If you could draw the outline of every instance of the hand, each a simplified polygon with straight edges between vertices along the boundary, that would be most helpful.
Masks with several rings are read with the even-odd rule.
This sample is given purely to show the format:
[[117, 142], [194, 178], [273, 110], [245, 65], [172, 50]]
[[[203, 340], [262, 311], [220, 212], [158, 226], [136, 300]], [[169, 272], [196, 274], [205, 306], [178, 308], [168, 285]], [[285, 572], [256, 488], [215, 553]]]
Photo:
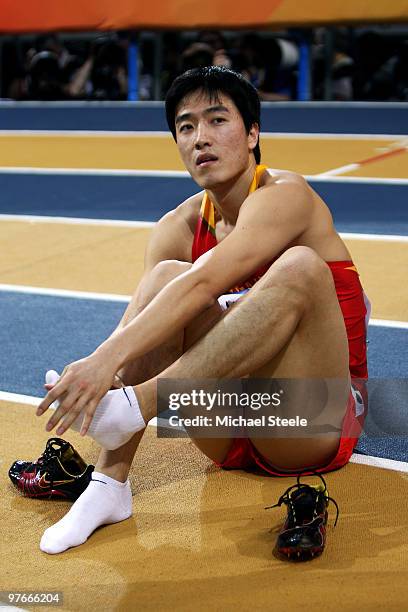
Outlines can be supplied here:
[[84, 436], [87, 432], [99, 402], [111, 387], [114, 380], [116, 369], [105, 357], [94, 353], [88, 357], [72, 363], [65, 368], [59, 381], [54, 385], [45, 385], [48, 390], [47, 395], [38, 407], [36, 414], [40, 416], [47, 410], [54, 401], [59, 400], [59, 405], [46, 425], [46, 431], [50, 431], [65, 417], [58, 427], [56, 434], [61, 435], [68, 429], [82, 411], [84, 411], [84, 416], [80, 434]]

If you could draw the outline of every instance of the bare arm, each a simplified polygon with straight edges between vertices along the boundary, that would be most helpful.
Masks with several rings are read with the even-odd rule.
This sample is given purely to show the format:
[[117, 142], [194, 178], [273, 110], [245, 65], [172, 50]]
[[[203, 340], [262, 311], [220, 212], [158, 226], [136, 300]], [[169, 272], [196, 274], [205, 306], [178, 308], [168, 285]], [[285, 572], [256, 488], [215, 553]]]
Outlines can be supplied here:
[[[48, 394], [40, 404], [37, 411], [38, 416], [48, 409], [51, 403], [58, 398], [60, 402], [60, 407], [50, 420], [54, 426], [62, 416], [80, 401], [83, 408], [86, 404], [91, 411], [94, 399], [98, 400], [111, 388], [117, 369], [110, 355], [101, 354], [96, 351], [87, 357], [66, 366], [59, 382], [55, 386], [47, 385]], [[189, 222], [191, 207], [191, 201], [187, 201], [175, 210], [168, 213], [156, 224], [145, 252], [144, 273], [136, 291], [136, 295], [142, 289], [144, 281], [148, 276], [150, 272], [159, 262], [169, 259], [176, 259], [182, 261], [191, 260], [191, 253], [192, 233]], [[126, 311], [120, 323], [110, 338], [113, 338], [123, 330], [126, 317]], [[59, 435], [69, 427], [70, 422], [66, 421], [63, 428]], [[86, 421], [89, 425], [93, 415]], [[121, 334], [125, 340], [129, 336]], [[133, 341], [131, 336], [128, 341]]]
[[93, 66], [94, 62], [94, 58], [90, 56], [84, 63], [76, 72], [73, 78], [70, 83], [66, 86], [66, 90], [69, 95], [74, 98], [84, 94], [85, 92], [85, 86], [90, 76]]
[[259, 190], [250, 196], [242, 207], [236, 226], [229, 236], [214, 248], [203, 255], [194, 263], [191, 269], [170, 282], [142, 312], [119, 334], [108, 340], [99, 347], [98, 351], [114, 360], [118, 369], [133, 359], [151, 350], [166, 340], [172, 334], [185, 328], [191, 320], [216, 301], [217, 297], [239, 282], [247, 278], [262, 265], [266, 264], [283, 250], [305, 230], [310, 217], [312, 205], [312, 197], [305, 184], [300, 181], [293, 182], [283, 179], [280, 184], [275, 185], [272, 189], [267, 187]]
[[[155, 225], [144, 255], [144, 271], [136, 290], [135, 294], [137, 297], [144, 285], [145, 280], [148, 278], [151, 271], [160, 262], [168, 260], [191, 261], [191, 248], [192, 234], [183, 209], [183, 205], [177, 209], [169, 212]], [[128, 310], [127, 308], [114, 333], [116, 333], [124, 327], [127, 316]]]
[[[64, 426], [66, 430], [82, 409], [87, 407], [82, 433], [86, 432], [98, 402], [108, 389], [115, 373], [128, 362], [150, 351], [164, 342], [172, 335], [186, 327], [195, 316], [214, 303], [217, 297], [241, 280], [245, 279], [262, 265], [270, 261], [296, 239], [308, 225], [312, 207], [312, 195], [303, 179], [290, 179], [282, 178], [271, 186], [265, 186], [249, 196], [241, 208], [236, 227], [221, 243], [198, 259], [189, 270], [166, 285], [148, 306], [128, 324], [109, 338], [90, 357], [70, 365], [69, 370], [50, 392], [40, 406], [44, 411], [56, 399], [65, 394], [60, 418], [69, 411]], [[98, 370], [98, 384], [93, 380]], [[157, 256], [151, 255], [153, 261], [157, 261]], [[177, 232], [173, 240], [178, 238]]]

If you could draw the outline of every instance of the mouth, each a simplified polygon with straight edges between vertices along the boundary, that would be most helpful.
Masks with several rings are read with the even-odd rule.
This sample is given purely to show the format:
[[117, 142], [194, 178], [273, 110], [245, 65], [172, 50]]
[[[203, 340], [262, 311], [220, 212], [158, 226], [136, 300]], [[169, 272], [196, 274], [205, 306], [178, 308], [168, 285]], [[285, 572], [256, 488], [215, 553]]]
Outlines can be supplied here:
[[196, 166], [202, 168], [202, 167], [206, 167], [211, 165], [215, 162], [219, 160], [218, 159], [215, 155], [209, 154], [202, 154], [197, 157], [196, 162]]

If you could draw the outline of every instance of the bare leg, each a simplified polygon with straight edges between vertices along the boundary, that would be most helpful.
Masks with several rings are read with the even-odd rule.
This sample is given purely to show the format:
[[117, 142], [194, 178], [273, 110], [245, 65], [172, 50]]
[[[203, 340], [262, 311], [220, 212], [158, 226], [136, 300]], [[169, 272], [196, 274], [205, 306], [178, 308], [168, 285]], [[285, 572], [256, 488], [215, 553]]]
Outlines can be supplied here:
[[[321, 378], [344, 379], [344, 398], [349, 380], [348, 363], [348, 345], [344, 323], [329, 268], [312, 250], [305, 247], [295, 247], [285, 252], [271, 267], [267, 274], [231, 310], [226, 312], [218, 323], [191, 348], [158, 376], [166, 378], [206, 378], [241, 377], [250, 373], [256, 377]], [[293, 470], [308, 465], [323, 465], [337, 452], [340, 434], [317, 439], [291, 440], [253, 439], [253, 443], [271, 463]], [[135, 387], [145, 421], [155, 416], [157, 377]], [[226, 454], [222, 458], [219, 451], [215, 457], [208, 451], [208, 444], [219, 440], [194, 440], [199, 447], [214, 460], [221, 462]], [[337, 423], [340, 427], [346, 407], [346, 402], [340, 401], [334, 408], [337, 412]]]
[[[158, 376], [169, 378], [201, 378], [205, 372], [205, 378], [242, 377], [249, 373], [266, 376], [344, 378], [345, 386], [348, 380], [348, 353], [347, 338], [330, 271], [325, 263], [311, 249], [297, 247], [289, 250], [274, 263], [268, 272], [249, 293], [245, 296], [193, 345]], [[43, 551], [53, 554], [83, 543], [98, 526], [123, 520], [132, 514], [132, 503], [129, 482], [119, 482], [125, 479], [141, 434], [113, 453], [103, 453], [96, 470], [99, 474], [75, 503], [67, 515], [44, 533], [40, 546]], [[270, 462], [278, 467], [293, 469], [325, 464], [337, 450], [339, 435], [331, 439], [315, 440], [310, 438], [302, 441], [267, 439], [252, 439], [255, 445]], [[134, 387], [144, 419], [148, 422], [156, 413], [156, 399], [157, 375], [149, 380]], [[232, 440], [198, 439], [194, 442], [208, 456], [218, 462], [223, 462]], [[345, 403], [337, 405], [337, 418], [340, 425], [345, 409]], [[212, 322], [218, 318], [218, 313], [213, 313]], [[109, 480], [109, 470], [115, 473]]]
[[[113, 451], [102, 451], [96, 466], [96, 473], [86, 489], [63, 518], [44, 532], [40, 544], [41, 550], [49, 554], [57, 554], [67, 549], [84, 543], [97, 527], [125, 520], [132, 514], [132, 496], [129, 482], [127, 478], [131, 463], [143, 433], [139, 432], [123, 446]], [[177, 358], [184, 349], [184, 345], [194, 342], [201, 334], [205, 334], [220, 316], [221, 309], [217, 306], [202, 313], [193, 323], [191, 329], [173, 338], [169, 342], [120, 373], [126, 384], [139, 382], [146, 377], [151, 377]], [[190, 265], [179, 262], [163, 262], [157, 266], [143, 283], [128, 308], [120, 325], [124, 325], [142, 309], [166, 283], [185, 270]]]
[[[223, 313], [217, 303], [213, 308], [206, 310], [194, 320], [184, 332], [173, 337], [164, 345], [137, 359], [118, 373], [121, 379], [125, 385], [137, 385], [156, 376], [174, 362], [184, 351], [190, 347], [216, 323]], [[187, 270], [192, 264], [176, 261], [168, 261], [160, 264], [142, 281], [132, 299], [117, 329], [120, 329], [127, 324], [144, 309], [163, 287], [174, 278]], [[144, 432], [144, 430], [137, 433], [123, 446], [113, 451], [101, 449], [95, 470], [124, 483], [127, 478], [133, 459]], [[232, 444], [228, 439], [227, 444]]]

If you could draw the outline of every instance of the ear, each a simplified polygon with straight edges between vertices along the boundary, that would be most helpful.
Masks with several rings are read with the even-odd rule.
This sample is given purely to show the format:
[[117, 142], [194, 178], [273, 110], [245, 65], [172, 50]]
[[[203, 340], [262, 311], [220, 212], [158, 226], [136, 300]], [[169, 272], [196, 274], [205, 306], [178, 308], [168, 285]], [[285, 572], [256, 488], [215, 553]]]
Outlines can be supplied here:
[[256, 146], [259, 140], [259, 125], [256, 123], [252, 124], [252, 125], [248, 134], [248, 146], [250, 150], [253, 150]]

